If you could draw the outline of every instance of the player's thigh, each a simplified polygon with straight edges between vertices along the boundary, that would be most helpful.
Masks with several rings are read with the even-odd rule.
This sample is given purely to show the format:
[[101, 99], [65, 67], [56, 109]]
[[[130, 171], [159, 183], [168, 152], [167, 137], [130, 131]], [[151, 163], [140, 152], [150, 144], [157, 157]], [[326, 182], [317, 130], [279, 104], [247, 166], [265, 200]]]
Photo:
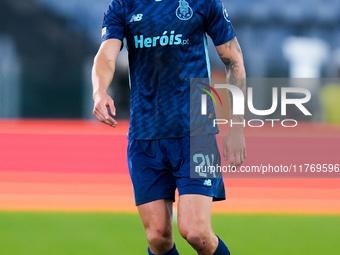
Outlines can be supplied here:
[[156, 233], [163, 235], [167, 235], [172, 234], [172, 220], [173, 208], [172, 210], [173, 200], [171, 199], [161, 199], [157, 200], [137, 206], [141, 219], [147, 235], [152, 235]]
[[162, 199], [174, 199], [176, 186], [176, 181], [170, 170], [168, 165], [164, 164], [165, 159], [163, 153], [160, 148], [158, 140], [129, 140], [128, 147], [128, 162], [129, 170], [134, 190], [135, 201], [137, 206], [144, 204], [149, 204], [150, 202]]
[[212, 234], [211, 221], [212, 197], [202, 195], [194, 194], [188, 194], [179, 196], [178, 211], [177, 220], [180, 233], [185, 236], [191, 233], [206, 235]]

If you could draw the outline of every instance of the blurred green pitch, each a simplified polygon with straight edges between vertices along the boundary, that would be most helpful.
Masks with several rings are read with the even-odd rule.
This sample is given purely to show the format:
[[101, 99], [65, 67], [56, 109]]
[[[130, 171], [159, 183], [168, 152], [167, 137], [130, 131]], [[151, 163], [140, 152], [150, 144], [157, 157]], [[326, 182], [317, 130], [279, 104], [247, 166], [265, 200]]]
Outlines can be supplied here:
[[[125, 254], [130, 255], [138, 254], [145, 255], [147, 246], [141, 221], [137, 214], [99, 213], [55, 213], [33, 212], [0, 212], [0, 255], [92, 255]], [[326, 255], [339, 254], [340, 246], [340, 216], [292, 215], [261, 215], [251, 214], [247, 215], [215, 214], [213, 218], [213, 226], [216, 233], [226, 241], [233, 255], [241, 254], [264, 255], [285, 255], [289, 254], [303, 255], [322, 254]], [[180, 253], [184, 255], [192, 255], [196, 254], [180, 236], [176, 226], [174, 225], [175, 240]]]

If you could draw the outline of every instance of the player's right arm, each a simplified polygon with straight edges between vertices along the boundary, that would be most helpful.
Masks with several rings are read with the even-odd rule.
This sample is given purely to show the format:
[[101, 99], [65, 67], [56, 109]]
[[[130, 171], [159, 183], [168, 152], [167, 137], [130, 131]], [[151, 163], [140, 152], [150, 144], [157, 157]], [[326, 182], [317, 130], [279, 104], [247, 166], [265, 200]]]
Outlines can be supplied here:
[[104, 123], [113, 127], [117, 126], [117, 121], [110, 116], [108, 112], [107, 107], [109, 108], [111, 115], [116, 116], [116, 111], [113, 99], [107, 94], [107, 90], [111, 83], [115, 71], [115, 67], [116, 61], [120, 51], [122, 45], [122, 41], [117, 39], [109, 39], [104, 41], [103, 41], [94, 59], [94, 62], [92, 70], [92, 76], [93, 96], [94, 104], [93, 113], [97, 118], [100, 121]]

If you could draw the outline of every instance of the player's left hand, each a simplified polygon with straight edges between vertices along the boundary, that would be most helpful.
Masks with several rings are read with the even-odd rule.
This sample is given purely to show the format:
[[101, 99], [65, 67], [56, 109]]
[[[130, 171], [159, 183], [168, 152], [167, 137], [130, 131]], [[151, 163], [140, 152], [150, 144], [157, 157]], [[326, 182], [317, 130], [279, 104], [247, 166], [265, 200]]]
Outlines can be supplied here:
[[225, 135], [223, 147], [223, 155], [225, 160], [227, 161], [229, 157], [229, 166], [231, 167], [236, 166], [236, 170], [243, 162], [246, 157], [246, 147], [245, 140], [243, 132], [243, 127], [239, 127], [233, 126], [235, 127], [229, 127], [227, 134]]

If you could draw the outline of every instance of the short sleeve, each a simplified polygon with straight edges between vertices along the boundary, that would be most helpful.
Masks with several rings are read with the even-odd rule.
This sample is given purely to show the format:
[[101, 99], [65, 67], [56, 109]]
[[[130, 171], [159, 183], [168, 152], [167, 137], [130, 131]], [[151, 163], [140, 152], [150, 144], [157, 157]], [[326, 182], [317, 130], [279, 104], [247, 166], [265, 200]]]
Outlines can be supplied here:
[[124, 8], [121, 0], [113, 0], [110, 4], [104, 15], [103, 25], [102, 26], [102, 41], [104, 41], [108, 39], [118, 39], [122, 41], [125, 35], [125, 19]]
[[205, 6], [206, 4], [204, 22], [205, 31], [211, 38], [215, 46], [221, 45], [229, 41], [234, 38], [236, 34], [230, 21], [228, 13], [226, 9], [220, 0], [205, 0]]

